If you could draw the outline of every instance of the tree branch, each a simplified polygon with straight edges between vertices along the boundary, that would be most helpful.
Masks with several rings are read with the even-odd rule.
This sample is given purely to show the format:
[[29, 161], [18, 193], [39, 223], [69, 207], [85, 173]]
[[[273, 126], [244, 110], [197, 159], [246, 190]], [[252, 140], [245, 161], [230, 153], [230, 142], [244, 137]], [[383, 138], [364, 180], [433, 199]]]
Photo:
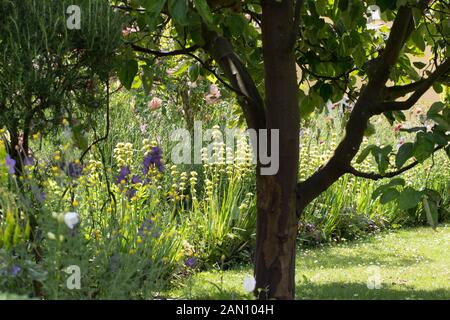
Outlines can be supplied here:
[[[417, 166], [420, 162], [416, 160], [410, 164], [396, 171], [389, 172], [382, 175], [383, 174], [375, 173], [371, 172], [371, 173], [362, 172], [358, 170], [351, 166], [350, 165], [346, 173], [349, 173], [357, 177], [360, 177], [373, 180], [378, 180], [386, 178], [391, 178], [399, 175]], [[439, 146], [434, 149], [433, 154], [444, 147], [445, 146]]]
[[443, 63], [425, 80], [421, 81], [416, 85], [416, 89], [412, 95], [405, 101], [398, 102], [396, 101], [392, 101], [382, 102], [374, 106], [372, 111], [375, 115], [390, 111], [398, 111], [407, 110], [414, 106], [417, 102], [433, 85], [438, 79], [446, 75], [450, 72], [450, 59], [448, 59]]
[[254, 81], [243, 63], [235, 52], [233, 47], [230, 41], [216, 32], [208, 29], [204, 24], [202, 27], [202, 35], [205, 41], [204, 49], [218, 64], [230, 82], [234, 91], [239, 93], [238, 98], [243, 110], [244, 115], [246, 119], [248, 127], [254, 129], [262, 129], [266, 127], [265, 110], [263, 100], [258, 90]]
[[133, 44], [131, 44], [131, 48], [132, 47], [134, 51], [149, 54], [154, 55], [158, 57], [163, 57], [181, 55], [186, 55], [186, 54], [194, 52], [199, 49], [199, 46], [195, 45], [192, 46], [188, 48], [185, 48], [178, 50], [164, 52], [153, 50], [146, 48]]
[[[329, 161], [310, 177], [297, 185], [297, 211], [299, 215], [308, 204], [328, 188], [343, 175], [347, 172], [352, 160], [356, 155], [361, 145], [368, 121], [374, 114], [373, 110], [375, 105], [378, 105], [392, 68], [394, 67], [405, 44], [414, 29], [414, 24], [412, 8], [404, 6], [398, 9], [397, 16], [394, 21], [385, 49], [377, 59], [370, 62], [370, 66], [368, 72], [369, 83], [362, 91], [359, 98], [355, 104], [345, 129], [345, 136], [336, 149], [334, 154]], [[428, 4], [429, 0], [422, 0], [421, 5]]]

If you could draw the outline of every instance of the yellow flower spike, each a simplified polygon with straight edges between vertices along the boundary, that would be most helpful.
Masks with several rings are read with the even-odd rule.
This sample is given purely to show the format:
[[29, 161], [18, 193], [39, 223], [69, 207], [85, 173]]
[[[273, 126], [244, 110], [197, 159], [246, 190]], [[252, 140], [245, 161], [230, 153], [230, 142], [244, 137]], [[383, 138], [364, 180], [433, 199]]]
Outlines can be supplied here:
[[69, 124], [68, 120], [64, 118], [62, 122], [62, 123], [64, 126], [68, 126]]
[[72, 206], [75, 207], [79, 206], [79, 202], [76, 200], [75, 199], [72, 203]]
[[142, 243], [142, 238], [139, 236], [137, 239], [137, 243], [139, 244]]
[[35, 141], [39, 140], [40, 136], [40, 133], [36, 133], [32, 135], [32, 139]]

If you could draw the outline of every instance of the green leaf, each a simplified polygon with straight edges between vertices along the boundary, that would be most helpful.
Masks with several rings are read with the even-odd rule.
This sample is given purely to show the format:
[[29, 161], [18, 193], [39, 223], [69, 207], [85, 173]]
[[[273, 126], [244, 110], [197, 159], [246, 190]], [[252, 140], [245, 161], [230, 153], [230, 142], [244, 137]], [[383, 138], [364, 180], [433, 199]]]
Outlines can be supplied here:
[[172, 76], [177, 77], [181, 75], [188, 70], [189, 66], [189, 65], [188, 61], [184, 61], [186, 62], [180, 64], [175, 70], [172, 74]]
[[76, 125], [72, 127], [73, 138], [75, 146], [81, 150], [86, 150], [88, 147], [88, 141], [85, 135], [84, 134], [84, 129], [82, 125]]
[[193, 2], [197, 11], [203, 19], [207, 24], [212, 24], [213, 22], [213, 17], [207, 2], [206, 0], [193, 0]]
[[145, 0], [143, 5], [146, 10], [146, 11], [148, 18], [148, 24], [151, 30], [155, 27], [158, 20], [166, 2], [166, 0]]
[[423, 33], [418, 29], [411, 34], [411, 39], [420, 51], [424, 52], [425, 50], [426, 45], [424, 40]]
[[361, 45], [355, 48], [352, 55], [355, 61], [356, 66], [361, 68], [367, 61], [366, 51], [364, 49]]
[[385, 204], [396, 199], [399, 195], [400, 193], [397, 189], [393, 188], [388, 188], [390, 189], [385, 190], [382, 195], [380, 199], [380, 203], [383, 204]]
[[198, 78], [200, 74], [200, 70], [201, 68], [198, 63], [194, 63], [189, 67], [188, 74], [189, 78], [191, 82], [195, 82]]
[[372, 198], [375, 199], [379, 197], [384, 191], [392, 187], [399, 186], [404, 186], [405, 184], [405, 183], [404, 179], [400, 178], [395, 178], [385, 185], [379, 186], [377, 189], [376, 188], [372, 194]]
[[444, 131], [449, 131], [450, 129], [450, 124], [442, 115], [438, 114], [433, 114], [428, 117], [428, 118], [432, 120], [438, 124]]
[[388, 9], [392, 10], [396, 9], [396, 1], [390, 0], [376, 0], [376, 3], [380, 8], [382, 12]]
[[427, 113], [427, 117], [429, 117], [435, 115], [439, 113], [445, 108], [445, 104], [442, 102], [436, 102], [432, 104], [432, 105]]
[[323, 101], [321, 97], [316, 93], [314, 91], [309, 94], [306, 97], [302, 91], [299, 92], [300, 96], [299, 101], [300, 114], [302, 118], [308, 117], [316, 108], [323, 104]]
[[248, 30], [248, 21], [241, 15], [234, 14], [230, 15], [227, 15], [224, 22], [226, 26], [230, 31], [232, 35], [237, 36], [241, 36], [247, 32]]
[[373, 149], [372, 150], [372, 155], [373, 155], [378, 166], [378, 169], [381, 174], [384, 174], [387, 169], [389, 165], [389, 155], [392, 151], [392, 146], [387, 146], [383, 148], [381, 148], [377, 147]]
[[124, 87], [129, 90], [130, 90], [133, 83], [135, 77], [138, 71], [138, 64], [136, 60], [127, 60], [122, 66], [122, 67], [119, 72], [119, 79]]
[[142, 67], [142, 70], [141, 79], [144, 90], [147, 95], [149, 95], [151, 91], [154, 76], [149, 66], [146, 65]]
[[184, 26], [188, 25], [189, 21], [188, 22], [187, 16], [189, 8], [187, 0], [168, 0], [168, 10], [175, 22], [182, 26]]
[[416, 207], [420, 201], [422, 197], [422, 193], [413, 189], [414, 188], [408, 187], [407, 186], [400, 194], [397, 199], [399, 208], [402, 210], [407, 210]]
[[327, 83], [323, 83], [320, 87], [319, 92], [320, 95], [324, 101], [328, 101], [331, 97], [333, 93], [333, 89], [332, 85], [331, 85]]
[[439, 94], [441, 94], [443, 92], [443, 88], [441, 84], [437, 83], [434, 83], [433, 86], [434, 91]]
[[143, 5], [147, 12], [160, 14], [166, 2], [166, 0], [143, 0], [144, 4]]
[[360, 154], [356, 160], [356, 163], [361, 163], [365, 160], [372, 150], [373, 149], [377, 147], [374, 145], [370, 145], [363, 149]]
[[405, 164], [407, 160], [411, 158], [413, 155], [414, 144], [410, 142], [407, 142], [402, 145], [399, 149], [396, 156], [395, 163], [397, 168], [399, 169]]
[[423, 132], [419, 132], [416, 138], [416, 142], [414, 143], [413, 154], [416, 159], [420, 162], [422, 162], [426, 160], [433, 153], [434, 149], [434, 140], [431, 135], [427, 134]]

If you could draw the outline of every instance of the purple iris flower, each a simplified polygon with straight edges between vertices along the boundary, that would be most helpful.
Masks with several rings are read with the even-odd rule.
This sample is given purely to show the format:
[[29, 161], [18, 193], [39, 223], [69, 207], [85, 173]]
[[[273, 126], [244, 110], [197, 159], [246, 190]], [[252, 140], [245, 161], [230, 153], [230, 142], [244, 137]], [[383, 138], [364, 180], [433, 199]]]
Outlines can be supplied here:
[[149, 171], [150, 166], [152, 165], [156, 167], [160, 172], [164, 172], [164, 166], [161, 161], [162, 155], [162, 149], [159, 147], [153, 147], [149, 154], [143, 159], [143, 167], [144, 167], [142, 171], [144, 175], [147, 175]]
[[68, 168], [67, 173], [69, 177], [77, 179], [82, 175], [83, 167], [80, 163], [71, 162], [68, 164]]
[[160, 235], [159, 231], [155, 228], [154, 223], [154, 221], [150, 219], [145, 219], [142, 223], [138, 230], [138, 235], [142, 237], [145, 237], [149, 235], [154, 238], [158, 238], [161, 236]]
[[132, 178], [131, 182], [132, 184], [136, 184], [141, 182], [141, 177], [140, 179], [139, 175], [134, 175]]
[[28, 157], [27, 155], [23, 161], [24, 166], [33, 166], [35, 163], [34, 159], [32, 157]]
[[127, 195], [128, 199], [132, 200], [131, 199], [136, 195], [137, 190], [133, 188], [132, 188], [127, 191]]
[[132, 174], [131, 173], [131, 171], [129, 167], [127, 166], [122, 166], [118, 176], [117, 179], [117, 183], [120, 184], [124, 181], [126, 182], [127, 180], [128, 175]]
[[20, 266], [17, 265], [13, 265], [11, 269], [11, 274], [12, 276], [16, 276], [20, 273], [21, 269]]
[[6, 165], [7, 166], [9, 170], [7, 171], [11, 174], [15, 174], [15, 170], [16, 160], [15, 160], [8, 154], [7, 153], [5, 161]]
[[196, 266], [197, 262], [195, 258], [191, 257], [187, 259], [186, 258], [185, 264], [187, 267], [192, 268]]

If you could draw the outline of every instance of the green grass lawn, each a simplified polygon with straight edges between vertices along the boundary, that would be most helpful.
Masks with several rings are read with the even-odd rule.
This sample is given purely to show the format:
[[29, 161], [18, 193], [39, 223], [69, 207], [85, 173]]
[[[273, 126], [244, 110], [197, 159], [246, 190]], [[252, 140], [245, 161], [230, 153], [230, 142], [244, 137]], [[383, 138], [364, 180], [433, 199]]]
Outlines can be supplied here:
[[[393, 231], [372, 236], [365, 239], [347, 243], [323, 246], [318, 248], [303, 248], [298, 251], [296, 270], [296, 299], [450, 299], [450, 225], [442, 225], [435, 231], [426, 227]], [[176, 289], [168, 294], [173, 298], [196, 299], [248, 299], [253, 297], [242, 290], [243, 277], [252, 275], [252, 266], [244, 266], [236, 269], [224, 271], [211, 271], [199, 273], [179, 284]], [[369, 279], [378, 270], [381, 289], [368, 289], [368, 283], [375, 283]]]

